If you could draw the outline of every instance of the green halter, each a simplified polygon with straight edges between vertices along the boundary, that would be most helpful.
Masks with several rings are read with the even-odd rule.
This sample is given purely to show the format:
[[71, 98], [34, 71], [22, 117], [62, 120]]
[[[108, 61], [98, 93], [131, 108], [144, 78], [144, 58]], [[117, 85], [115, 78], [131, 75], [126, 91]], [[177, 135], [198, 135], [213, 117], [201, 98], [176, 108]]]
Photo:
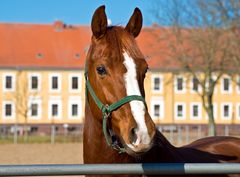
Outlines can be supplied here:
[[117, 109], [123, 105], [129, 102], [134, 100], [141, 101], [143, 102], [146, 107], [146, 105], [145, 98], [141, 96], [137, 95], [133, 95], [127, 96], [112, 104], [111, 105], [103, 104], [99, 99], [95, 93], [92, 87], [88, 78], [88, 72], [86, 66], [85, 68], [85, 72], [86, 90], [86, 97], [87, 95], [87, 91], [89, 92], [95, 103], [101, 111], [103, 120], [102, 118], [103, 123], [102, 128], [103, 126], [103, 131], [105, 138], [107, 144], [114, 149], [118, 151], [121, 153], [125, 152], [125, 149], [119, 146], [118, 144], [113, 142], [107, 130], [107, 121], [113, 111]]

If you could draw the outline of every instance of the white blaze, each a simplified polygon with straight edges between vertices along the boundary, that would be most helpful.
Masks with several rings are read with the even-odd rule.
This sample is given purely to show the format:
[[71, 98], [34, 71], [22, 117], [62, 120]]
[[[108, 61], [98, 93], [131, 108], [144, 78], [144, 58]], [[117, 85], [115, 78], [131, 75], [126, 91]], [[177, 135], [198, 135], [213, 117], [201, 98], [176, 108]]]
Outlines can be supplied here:
[[[149, 144], [150, 142], [150, 137], [148, 133], [147, 127], [145, 121], [145, 106], [143, 102], [135, 100], [130, 102], [131, 111], [134, 118], [136, 122], [138, 127], [137, 128], [136, 135], [137, 133], [137, 139], [135, 143], [134, 141], [134, 145], [138, 145], [140, 142], [144, 144]], [[133, 95], [137, 95], [141, 96], [141, 95], [137, 79], [136, 74], [137, 76], [136, 70], [136, 66], [133, 59], [125, 52], [123, 54], [124, 58], [124, 62], [123, 63], [125, 66], [127, 70], [127, 71], [124, 76], [125, 82], [126, 91], [128, 96]]]

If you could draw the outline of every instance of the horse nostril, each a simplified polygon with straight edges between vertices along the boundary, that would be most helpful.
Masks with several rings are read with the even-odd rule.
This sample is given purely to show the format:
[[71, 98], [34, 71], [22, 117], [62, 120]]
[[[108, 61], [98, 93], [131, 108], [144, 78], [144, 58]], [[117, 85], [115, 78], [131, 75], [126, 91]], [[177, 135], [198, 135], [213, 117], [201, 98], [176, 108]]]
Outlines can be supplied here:
[[137, 133], [136, 135], [137, 128], [133, 128], [130, 130], [129, 139], [130, 137], [130, 142], [133, 144], [135, 144], [137, 140]]

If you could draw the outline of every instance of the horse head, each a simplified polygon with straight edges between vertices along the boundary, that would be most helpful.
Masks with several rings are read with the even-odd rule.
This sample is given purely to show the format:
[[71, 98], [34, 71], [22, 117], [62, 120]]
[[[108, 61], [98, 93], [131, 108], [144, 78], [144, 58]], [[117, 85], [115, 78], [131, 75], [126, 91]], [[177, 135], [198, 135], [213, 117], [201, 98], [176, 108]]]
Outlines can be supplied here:
[[[105, 6], [100, 6], [95, 12], [92, 18], [91, 27], [93, 35], [92, 34], [91, 45], [88, 52], [86, 70], [88, 82], [95, 96], [89, 94], [89, 88], [88, 91], [88, 99], [91, 111], [95, 119], [101, 124], [103, 117], [107, 118], [107, 134], [113, 134], [128, 154], [133, 155], [140, 154], [146, 152], [152, 147], [154, 136], [156, 132], [155, 125], [150, 116], [146, 105], [144, 101], [145, 94], [144, 87], [144, 80], [148, 67], [147, 63], [136, 42], [135, 39], [140, 33], [142, 26], [142, 15], [140, 10], [136, 8], [125, 28], [118, 26], [107, 26], [107, 17], [105, 13]], [[113, 105], [117, 106], [110, 111], [106, 111], [107, 107]], [[120, 104], [119, 100], [125, 102]], [[97, 102], [101, 102], [99, 106]], [[119, 102], [118, 106], [115, 105]]]

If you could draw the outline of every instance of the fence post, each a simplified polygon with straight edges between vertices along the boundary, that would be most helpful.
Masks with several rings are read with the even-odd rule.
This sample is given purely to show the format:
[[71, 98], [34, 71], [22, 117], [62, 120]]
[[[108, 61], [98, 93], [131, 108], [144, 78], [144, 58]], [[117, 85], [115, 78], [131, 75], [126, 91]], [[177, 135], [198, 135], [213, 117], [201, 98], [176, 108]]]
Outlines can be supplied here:
[[190, 143], [189, 142], [189, 125], [186, 125], [185, 129], [186, 127], [186, 133], [185, 131], [186, 135], [186, 144]]
[[56, 125], [52, 124], [51, 129], [51, 144], [54, 144], [55, 142], [55, 137], [56, 131], [55, 130], [55, 126]]
[[14, 132], [13, 143], [16, 144], [18, 143], [18, 125], [16, 124], [14, 124], [14, 130], [13, 134]]
[[201, 131], [201, 125], [199, 123], [197, 131], [197, 136], [199, 140], [201, 137], [201, 133], [202, 129]]
[[170, 142], [173, 143], [173, 125], [171, 125], [170, 128]]
[[225, 125], [225, 136], [229, 136], [229, 126], [227, 125]]
[[181, 145], [182, 143], [182, 138], [181, 125], [178, 125], [178, 145]]

